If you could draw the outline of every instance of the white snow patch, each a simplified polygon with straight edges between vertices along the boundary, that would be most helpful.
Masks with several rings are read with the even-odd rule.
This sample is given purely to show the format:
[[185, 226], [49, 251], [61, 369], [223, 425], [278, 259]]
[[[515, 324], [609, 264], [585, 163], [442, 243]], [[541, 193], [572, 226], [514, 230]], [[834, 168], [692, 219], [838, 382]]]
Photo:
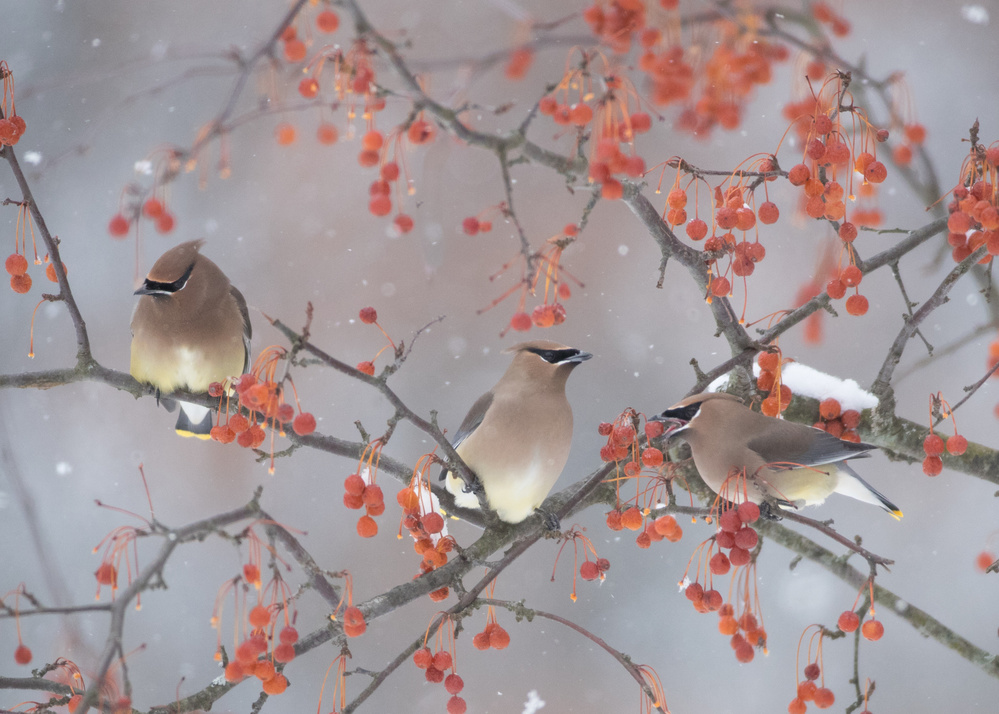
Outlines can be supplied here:
[[[782, 383], [787, 385], [793, 393], [821, 400], [834, 397], [839, 402], [843, 410], [854, 409], [859, 411], [876, 407], [879, 402], [874, 395], [860, 388], [859, 384], [854, 379], [842, 379], [822, 372], [798, 362], [791, 362], [782, 366], [781, 371]], [[708, 391], [721, 391], [728, 385], [728, 375], [723, 375], [709, 384]], [[753, 369], [754, 376], [759, 376], [760, 370], [759, 365], [754, 362]]]
[[136, 174], [143, 175], [147, 175], [147, 176], [152, 174], [152, 162], [148, 160], [139, 160], [134, 163], [134, 170]]
[[619, 255], [623, 257], [627, 255], [629, 251], [629, 247], [623, 244], [618, 247], [617, 251]]
[[72, 473], [73, 469], [71, 464], [65, 461], [61, 461], [56, 464], [55, 469], [57, 476], [66, 476]]
[[24, 155], [24, 159], [28, 164], [36, 166], [40, 164], [42, 160], [42, 154], [37, 151], [27, 151]]
[[988, 24], [990, 19], [989, 12], [984, 6], [978, 5], [966, 5], [961, 8], [960, 14], [963, 19], [973, 24], [984, 25]]
[[522, 714], [534, 714], [541, 709], [545, 707], [546, 703], [540, 697], [536, 690], [531, 690], [527, 696], [527, 700], [524, 704], [524, 708]]

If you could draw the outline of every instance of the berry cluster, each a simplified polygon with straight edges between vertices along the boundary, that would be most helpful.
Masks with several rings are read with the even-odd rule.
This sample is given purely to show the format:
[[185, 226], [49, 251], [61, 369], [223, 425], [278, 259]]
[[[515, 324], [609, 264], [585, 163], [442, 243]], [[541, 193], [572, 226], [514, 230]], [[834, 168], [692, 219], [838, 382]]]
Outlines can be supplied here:
[[[875, 618], [875, 610], [873, 604], [873, 578], [870, 578], [859, 590], [852, 608], [841, 613], [838, 619], [837, 625], [840, 630], [846, 633], [851, 633], [856, 631], [861, 626], [861, 633], [866, 640], [873, 641], [880, 640], [884, 633], [884, 625]], [[866, 589], [870, 605], [869, 612], [870, 618], [861, 625], [860, 617], [857, 612], [860, 599]]]
[[[559, 558], [570, 541], [573, 545], [573, 587], [570, 598], [574, 603], [577, 599], [576, 590], [577, 581], [576, 574], [585, 581], [592, 581], [598, 579], [602, 582], [606, 578], [605, 574], [611, 565], [608, 559], [599, 557], [591, 540], [583, 534], [584, 528], [573, 526], [572, 528], [564, 532], [560, 536], [562, 543], [557, 554], [553, 568], [551, 580], [555, 581], [555, 572]], [[585, 559], [582, 564], [578, 564], [578, 551], [581, 543]], [[590, 554], [594, 559], [590, 561]]]
[[760, 352], [757, 357], [757, 363], [760, 369], [760, 373], [757, 378], [757, 387], [760, 391], [769, 394], [761, 401], [760, 412], [767, 416], [776, 417], [786, 410], [790, 404], [793, 395], [789, 387], [781, 382], [781, 369], [783, 362], [782, 353], [779, 347], [773, 352]]
[[165, 198], [156, 198], [156, 190], [154, 186], [153, 195], [131, 210], [121, 209], [111, 218], [108, 225], [108, 232], [113, 238], [120, 239], [127, 237], [133, 225], [141, 217], [152, 221], [157, 232], [164, 234], [171, 232], [175, 228], [176, 220], [174, 214], [167, 209]]
[[[501, 333], [501, 337], [510, 329], [519, 332], [529, 331], [531, 327], [546, 328], [561, 324], [567, 319], [564, 301], [571, 297], [571, 290], [562, 274], [576, 280], [561, 267], [561, 256], [564, 250], [575, 241], [579, 230], [575, 224], [567, 224], [561, 233], [551, 237], [547, 240], [545, 249], [533, 255], [528, 262], [520, 253], [516, 259], [506, 264], [489, 279], [496, 280], [516, 262], [523, 261], [521, 275], [519, 281], [483, 309], [479, 310], [479, 314], [496, 306], [510, 296], [519, 291], [518, 306], [506, 328]], [[541, 302], [528, 314], [526, 304], [528, 295], [536, 296], [542, 276], [544, 280], [544, 290]], [[476, 221], [476, 230], [482, 230], [479, 218], [465, 218], [466, 234], [471, 221]], [[496, 209], [506, 212], [506, 204], [500, 204]]]
[[[18, 205], [18, 213], [15, 229], [15, 252], [8, 256], [5, 262], [5, 268], [10, 276], [10, 286], [15, 293], [24, 294], [30, 291], [33, 283], [31, 276], [28, 274], [29, 262], [27, 258], [27, 237], [30, 232], [32, 239], [34, 258], [34, 266], [46, 264], [45, 273], [47, 279], [53, 283], [58, 283], [58, 278], [54, 262], [50, 262], [48, 254], [39, 259], [35, 238], [33, 220], [28, 204], [23, 202]], [[33, 357], [33, 345], [28, 355]], [[63, 262], [62, 266], [64, 274], [67, 269]]]
[[[835, 696], [832, 691], [824, 686], [824, 674], [822, 666], [822, 644], [826, 631], [819, 625], [810, 625], [803, 632], [799, 640], [798, 654], [800, 658], [801, 642], [811, 630], [806, 658], [807, 663], [802, 672], [804, 679], [797, 681], [796, 696], [788, 706], [788, 714], [804, 714], [807, 709], [807, 703], [812, 702], [817, 708], [824, 709], [831, 707], [835, 701]], [[813, 649], [815, 656], [813, 661], [812, 657]]]
[[[436, 644], [434, 650], [427, 646], [427, 641], [429, 634], [425, 637], [424, 646], [416, 651], [413, 656], [413, 662], [420, 669], [424, 670], [426, 680], [433, 684], [443, 683], [447, 692], [452, 695], [447, 704], [446, 710], [448, 714], [464, 714], [467, 708], [465, 700], [459, 696], [464, 687], [463, 679], [456, 673], [456, 658], [453, 654], [454, 648], [453, 622], [450, 616], [446, 616], [437, 632]], [[448, 640], [446, 647], [443, 642], [443, 632], [446, 624], [448, 632]], [[446, 670], [451, 670], [450, 674], [445, 675]]]
[[952, 257], [955, 262], [960, 262], [984, 245], [987, 251], [980, 262], [986, 265], [999, 251], [999, 198], [995, 179], [999, 165], [999, 144], [995, 143], [987, 148], [974, 144], [962, 167], [960, 183], [952, 192], [953, 199], [948, 205], [948, 242], [952, 249]]
[[812, 426], [827, 432], [843, 440], [853, 442], [860, 442], [860, 437], [856, 430], [860, 423], [861, 416], [859, 411], [852, 409], [842, 410], [839, 401], [833, 398], [828, 398], [820, 401], [819, 408], [820, 420]]
[[[949, 404], [937, 394], [930, 397], [930, 429], [923, 442], [923, 448], [925, 455], [922, 466], [924, 474], [934, 477], [940, 474], [943, 468], [942, 456], [945, 450], [952, 456], [959, 456], [964, 454], [968, 447], [967, 438], [957, 432], [956, 420]], [[950, 417], [954, 430], [954, 434], [945, 439], [933, 431], [933, 417], [935, 408], [942, 409], [944, 418]]]
[[14, 96], [14, 85], [13, 74], [6, 61], [2, 60], [0, 64], [0, 77], [3, 83], [3, 95], [0, 104], [0, 147], [7, 145], [12, 146], [17, 144], [26, 130], [26, 121], [17, 114]]
[[[400, 527], [400, 538], [403, 527], [407, 530], [413, 541], [415, 552], [421, 556], [420, 571], [422, 575], [445, 565], [456, 543], [453, 537], [447, 534], [445, 520], [438, 511], [438, 504], [429, 484], [429, 471], [434, 462], [431, 454], [426, 454], [418, 460], [409, 485], [397, 492], [397, 501], [403, 511]], [[430, 598], [436, 602], [446, 599], [449, 594], [449, 588], [445, 586], [430, 593]]]
[[358, 468], [358, 472], [347, 477], [344, 482], [345, 492], [343, 498], [344, 504], [348, 509], [355, 510], [365, 509], [365, 514], [359, 518], [356, 529], [359, 536], [363, 538], [370, 538], [375, 536], [378, 531], [377, 522], [373, 519], [385, 512], [384, 496], [381, 487], [374, 483], [377, 467], [372, 461], [381, 448], [381, 443], [377, 441], [366, 447]]

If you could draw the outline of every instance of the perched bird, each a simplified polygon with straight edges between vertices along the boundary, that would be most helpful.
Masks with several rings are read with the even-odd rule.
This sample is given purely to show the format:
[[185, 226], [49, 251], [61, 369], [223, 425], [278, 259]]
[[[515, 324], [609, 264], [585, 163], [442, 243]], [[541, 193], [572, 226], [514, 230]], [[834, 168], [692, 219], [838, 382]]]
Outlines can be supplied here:
[[[531, 515], [552, 489], [568, 458], [573, 430], [572, 411], [565, 394], [566, 381], [575, 367], [593, 355], [550, 341], [534, 341], [514, 345], [503, 352], [515, 354], [507, 371], [494, 387], [476, 401], [460, 426], [453, 442], [458, 454], [480, 481], [489, 504], [501, 520], [511, 523], [519, 523]], [[441, 475], [459, 507], [478, 508], [476, 495], [465, 489], [464, 482], [445, 470]]]
[[677, 434], [688, 443], [698, 472], [711, 489], [737, 503], [745, 500], [742, 484], [729, 475], [746, 471], [748, 499], [759, 504], [768, 495], [785, 506], [821, 504], [832, 493], [839, 493], [880, 507], [899, 519], [903, 513], [890, 501], [866, 482], [846, 463], [847, 459], [868, 457], [877, 446], [842, 440], [820, 429], [762, 415], [745, 406], [737, 397], [724, 393], [703, 393], [686, 398], [657, 416], [654, 420], [679, 422], [680, 426], [669, 432], [670, 437]]
[[[252, 332], [245, 300], [215, 263], [198, 253], [205, 241], [197, 240], [183, 243], [167, 251], [156, 261], [142, 285], [134, 294], [141, 296], [133, 312], [130, 372], [136, 380], [150, 384], [159, 392], [168, 393], [181, 390], [197, 393], [207, 392], [210, 384], [244, 372], [249, 356], [249, 342]], [[178, 434], [207, 439], [212, 427], [211, 409], [182, 401], [176, 427]]]

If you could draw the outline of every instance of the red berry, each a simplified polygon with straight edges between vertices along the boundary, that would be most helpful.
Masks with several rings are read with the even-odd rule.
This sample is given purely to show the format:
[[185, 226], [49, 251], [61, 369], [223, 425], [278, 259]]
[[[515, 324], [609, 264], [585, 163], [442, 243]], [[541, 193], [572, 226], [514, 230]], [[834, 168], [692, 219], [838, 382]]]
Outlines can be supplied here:
[[457, 673], [452, 673], [445, 678], [444, 685], [449, 694], [455, 695], [462, 691], [464, 684], [462, 679]]
[[462, 230], [468, 235], [476, 235], [479, 231], [480, 226], [477, 218], [473, 217], [468, 217], [463, 220], [462, 225]]
[[596, 563], [592, 561], [585, 561], [580, 567], [580, 577], [585, 580], [590, 581], [595, 580], [599, 575], [599, 570]]
[[299, 635], [296, 628], [289, 625], [282, 629], [279, 634], [279, 641], [283, 644], [293, 644], [298, 641]]
[[128, 235], [130, 228], [130, 221], [122, 214], [118, 212], [110, 221], [108, 227], [108, 231], [111, 236], [117, 238], [122, 238]]
[[532, 322], [531, 316], [523, 312], [518, 312], [513, 315], [510, 322], [510, 326], [513, 330], [522, 332], [530, 330], [533, 323]]
[[413, 658], [414, 664], [421, 669], [426, 669], [431, 666], [433, 659], [433, 655], [429, 648], [424, 647], [424, 648], [419, 649], [414, 653]]
[[30, 663], [32, 659], [32, 652], [25, 644], [19, 644], [15, 651], [14, 656], [15, 662], [20, 665], [26, 665]]
[[938, 434], [930, 433], [925, 438], [923, 444], [924, 452], [930, 456], [937, 456], [943, 453], [944, 449], [944, 441]]
[[339, 19], [336, 13], [331, 10], [327, 9], [318, 14], [316, 17], [316, 25], [318, 30], [325, 33], [332, 33], [336, 31], [339, 25]]
[[953, 455], [963, 455], [967, 449], [968, 443], [966, 438], [959, 434], [955, 434], [947, 439], [946, 446], [948, 452]]
[[859, 616], [854, 612], [850, 610], [845, 611], [839, 616], [837, 624], [839, 629], [847, 633], [852, 633], [859, 627], [860, 623]]
[[303, 412], [295, 416], [292, 426], [296, 434], [303, 436], [313, 433], [316, 428], [316, 419], [311, 413]]
[[746, 524], [755, 522], [760, 517], [760, 510], [758, 505], [750, 501], [747, 501], [740, 504], [737, 509], [737, 512], [742, 523]]

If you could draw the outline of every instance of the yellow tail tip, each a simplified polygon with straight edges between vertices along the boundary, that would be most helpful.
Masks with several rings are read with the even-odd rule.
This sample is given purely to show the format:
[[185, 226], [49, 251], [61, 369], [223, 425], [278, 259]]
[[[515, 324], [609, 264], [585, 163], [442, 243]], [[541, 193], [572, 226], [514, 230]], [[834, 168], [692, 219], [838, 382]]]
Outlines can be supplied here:
[[897, 520], [902, 520], [904, 513], [900, 510], [897, 509], [895, 510], [890, 511], [890, 514]]
[[212, 435], [208, 434], [198, 433], [186, 430], [176, 429], [175, 431], [179, 436], [187, 438], [192, 437], [202, 440], [210, 440]]

